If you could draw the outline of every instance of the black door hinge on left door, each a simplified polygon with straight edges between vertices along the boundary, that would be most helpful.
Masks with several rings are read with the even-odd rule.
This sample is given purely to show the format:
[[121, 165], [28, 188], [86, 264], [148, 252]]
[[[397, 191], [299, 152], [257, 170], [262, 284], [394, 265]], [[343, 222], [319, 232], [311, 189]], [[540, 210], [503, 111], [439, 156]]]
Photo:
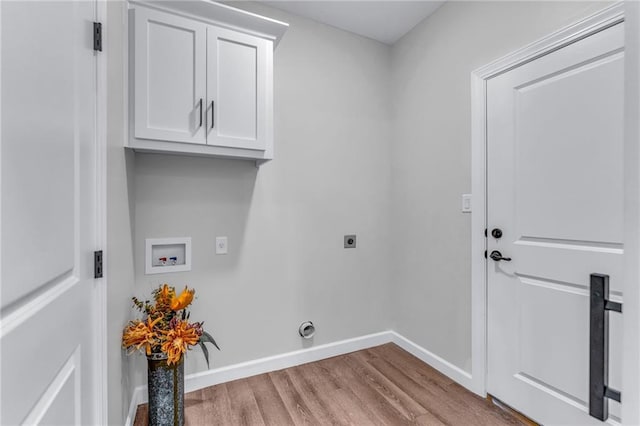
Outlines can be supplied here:
[[94, 278], [102, 278], [103, 276], [103, 252], [104, 251], [100, 250], [94, 252]]
[[102, 51], [102, 24], [98, 22], [94, 22], [93, 25], [93, 47], [94, 51]]

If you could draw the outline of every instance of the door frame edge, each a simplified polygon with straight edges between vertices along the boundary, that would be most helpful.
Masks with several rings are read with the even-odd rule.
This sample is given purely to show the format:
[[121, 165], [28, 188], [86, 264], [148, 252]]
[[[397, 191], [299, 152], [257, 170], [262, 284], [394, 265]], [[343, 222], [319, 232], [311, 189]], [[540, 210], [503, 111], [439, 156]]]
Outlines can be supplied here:
[[[625, 256], [624, 269], [623, 353], [622, 366], [623, 370], [621, 392], [625, 401], [640, 401], [640, 226], [640, 72], [640, 4], [636, 1], [625, 1], [625, 31], [624, 140], [624, 180], [625, 184], [624, 195], [624, 233], [625, 237], [624, 252]], [[622, 404], [622, 423], [626, 425], [640, 425], [640, 404]]]
[[[103, 271], [107, 270], [108, 255], [107, 244], [107, 121], [107, 93], [108, 88], [107, 73], [107, 51], [96, 52], [97, 61], [96, 68], [96, 164], [96, 233], [95, 250], [103, 250]], [[101, 278], [96, 279], [94, 284], [96, 313], [95, 334], [94, 346], [96, 350], [96, 354], [93, 374], [96, 381], [96, 394], [94, 410], [96, 424], [108, 424], [108, 338], [107, 285], [108, 279], [106, 275]], [[105, 29], [107, 25], [107, 2], [103, 0], [96, 0], [96, 21], [102, 23], [103, 29], [103, 41]]]
[[518, 67], [575, 42], [624, 21], [625, 17], [623, 1], [619, 1], [575, 23], [569, 25], [519, 49], [473, 71], [470, 76], [471, 92], [471, 140], [472, 186], [473, 208], [471, 222], [471, 260], [472, 310], [471, 314], [472, 328], [472, 371], [471, 390], [482, 396], [487, 396], [487, 352], [488, 348], [487, 335], [487, 262], [485, 256], [487, 241], [484, 233], [487, 226], [487, 174], [486, 93], [487, 81], [512, 69]]

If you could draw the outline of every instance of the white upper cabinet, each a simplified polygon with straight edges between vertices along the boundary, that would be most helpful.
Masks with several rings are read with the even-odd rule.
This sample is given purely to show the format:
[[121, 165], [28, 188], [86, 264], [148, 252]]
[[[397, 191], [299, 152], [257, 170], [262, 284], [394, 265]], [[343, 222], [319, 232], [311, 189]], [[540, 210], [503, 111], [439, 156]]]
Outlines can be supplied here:
[[137, 8], [135, 12], [134, 84], [135, 98], [135, 115], [134, 133], [136, 138], [203, 144], [207, 143], [204, 122], [204, 111], [207, 86], [206, 75], [206, 48], [207, 26], [200, 22], [144, 8]]
[[212, 145], [261, 150], [266, 150], [269, 124], [267, 118], [267, 112], [271, 107], [270, 102], [271, 96], [267, 94], [267, 88], [272, 80], [270, 61], [270, 42], [263, 39], [212, 26], [207, 28], [207, 95], [210, 121], [208, 128], [207, 143]]
[[[268, 160], [273, 158], [273, 45], [287, 28], [287, 24], [254, 15], [223, 5], [206, 1], [182, 2], [137, 2], [130, 2], [130, 124], [129, 148], [139, 151]], [[199, 13], [197, 17], [187, 12]]]

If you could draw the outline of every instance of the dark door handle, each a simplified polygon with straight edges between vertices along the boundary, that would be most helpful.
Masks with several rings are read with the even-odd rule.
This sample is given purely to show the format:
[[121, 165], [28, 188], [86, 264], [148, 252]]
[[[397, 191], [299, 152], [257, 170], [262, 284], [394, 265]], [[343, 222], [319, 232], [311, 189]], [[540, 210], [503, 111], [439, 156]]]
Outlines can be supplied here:
[[214, 106], [214, 101], [211, 101], [211, 120], [212, 124], [211, 125], [211, 129], [213, 129], [215, 125], [215, 121]]
[[589, 386], [589, 415], [605, 422], [608, 417], [608, 398], [621, 403], [621, 392], [608, 386], [609, 356], [609, 311], [614, 311], [622, 313], [622, 304], [609, 300], [609, 275], [595, 273], [590, 275], [590, 309]]
[[200, 118], [199, 127], [202, 127], [203, 123], [203, 100], [201, 97], [199, 101], [199, 106]]
[[495, 250], [491, 252], [490, 257], [492, 260], [497, 261], [511, 261], [512, 259], [508, 257], [503, 257], [500, 251]]

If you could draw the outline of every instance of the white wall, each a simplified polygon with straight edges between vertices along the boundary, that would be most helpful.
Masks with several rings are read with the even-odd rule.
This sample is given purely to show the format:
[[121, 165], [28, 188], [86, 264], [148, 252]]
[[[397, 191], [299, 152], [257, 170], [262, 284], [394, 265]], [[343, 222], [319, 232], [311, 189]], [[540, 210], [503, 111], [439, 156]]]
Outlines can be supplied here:
[[[367, 39], [257, 5], [242, 5], [292, 25], [275, 51], [275, 159], [256, 169], [253, 163], [234, 160], [143, 154], [136, 154], [135, 177], [135, 294], [145, 298], [155, 286], [166, 281], [178, 287], [188, 285], [197, 289], [191, 319], [201, 321], [222, 347], [222, 352], [212, 351], [214, 368], [299, 349], [305, 344], [296, 331], [303, 320], [312, 320], [318, 329], [313, 344], [322, 344], [389, 329], [389, 206], [390, 188], [388, 90], [390, 78], [390, 48]], [[193, 240], [193, 267], [192, 272], [144, 276], [144, 238], [191, 236]], [[207, 369], [199, 349], [195, 349], [187, 358], [186, 373]], [[135, 356], [135, 385], [146, 383], [146, 364], [142, 356]], [[214, 255], [215, 236], [229, 237], [229, 255]], [[357, 249], [343, 249], [343, 235], [350, 233], [358, 235]]]
[[469, 371], [471, 354], [470, 215], [461, 213], [461, 194], [471, 191], [470, 140], [470, 73], [475, 69], [602, 8], [606, 4], [593, 2], [467, 2], [449, 1], [396, 44], [392, 50], [392, 106], [393, 126], [391, 219], [394, 251], [392, 256], [393, 326], [395, 331], [450, 362]]
[[105, 259], [106, 263], [108, 324], [108, 397], [109, 401], [108, 414], [109, 424], [123, 424], [129, 407], [133, 389], [133, 384], [130, 379], [128, 360], [121, 349], [121, 338], [122, 330], [129, 319], [134, 280], [133, 249], [133, 196], [132, 177], [134, 160], [133, 153], [125, 151], [123, 147], [125, 131], [124, 126], [123, 58], [122, 49], [124, 33], [123, 22], [124, 2], [113, 1], [107, 3], [107, 22], [105, 26], [106, 34], [103, 54], [107, 54], [108, 79], [107, 100], [107, 247]]
[[[131, 383], [127, 382], [127, 363], [120, 360], [119, 339], [132, 295], [146, 296], [154, 286], [166, 281], [177, 286], [190, 285], [198, 291], [191, 318], [201, 320], [222, 346], [222, 352], [212, 351], [214, 368], [305, 347], [296, 330], [301, 321], [312, 319], [319, 329], [313, 344], [322, 344], [391, 328], [455, 365], [470, 370], [470, 217], [460, 213], [460, 194], [470, 192], [470, 71], [602, 7], [594, 2], [448, 2], [392, 48], [254, 3], [237, 2], [232, 5], [292, 23], [275, 53], [275, 123], [276, 159], [256, 169], [251, 162], [147, 154], [126, 157], [120, 148], [122, 123], [117, 121], [119, 92], [114, 94], [110, 112], [109, 198], [109, 321], [110, 420], [116, 423], [131, 386], [145, 383], [146, 366], [143, 356], [134, 356]], [[144, 238], [186, 236], [193, 237], [193, 270], [188, 273], [144, 276]], [[207, 368], [197, 348], [187, 359], [187, 373]], [[229, 255], [214, 255], [214, 238], [229, 236]], [[343, 234], [358, 233], [358, 249], [342, 249]], [[135, 289], [131, 284], [131, 232], [135, 243]], [[120, 91], [119, 77], [110, 76], [110, 90]], [[107, 47], [110, 54], [119, 50], [118, 43]], [[109, 2], [114, 15], [120, 7]], [[109, 64], [115, 74], [120, 64]]]

